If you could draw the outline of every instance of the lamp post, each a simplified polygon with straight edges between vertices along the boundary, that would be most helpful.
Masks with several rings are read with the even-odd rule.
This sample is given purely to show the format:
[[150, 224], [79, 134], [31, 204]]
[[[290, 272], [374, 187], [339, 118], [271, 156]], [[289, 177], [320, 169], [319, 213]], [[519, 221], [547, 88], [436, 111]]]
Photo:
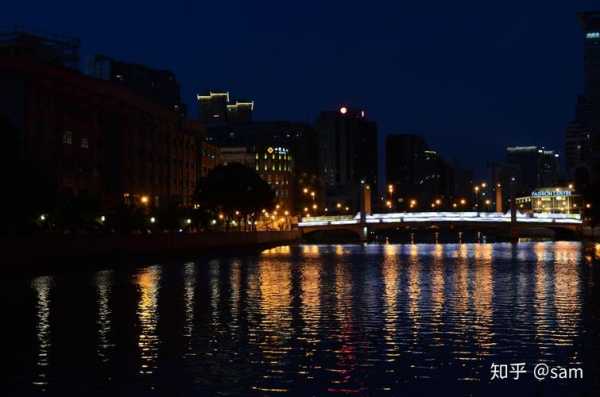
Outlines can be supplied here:
[[388, 203], [389, 203], [387, 206], [390, 211], [393, 209], [393, 200], [394, 186], [393, 184], [389, 184], [388, 187], [388, 192], [389, 196]]
[[479, 200], [479, 193], [480, 187], [476, 185], [474, 189], [476, 197], [475, 201], [475, 205], [477, 209], [477, 217], [481, 216], [480, 215]]

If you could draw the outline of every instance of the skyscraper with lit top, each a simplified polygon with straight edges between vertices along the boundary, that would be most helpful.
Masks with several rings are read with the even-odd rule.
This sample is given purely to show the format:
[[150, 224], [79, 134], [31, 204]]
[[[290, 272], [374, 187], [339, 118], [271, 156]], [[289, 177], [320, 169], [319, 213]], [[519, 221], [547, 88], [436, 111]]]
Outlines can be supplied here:
[[377, 192], [378, 158], [378, 151], [377, 128], [376, 123], [368, 119], [364, 110], [341, 106], [338, 110], [321, 112], [315, 124], [318, 135], [319, 149], [319, 161], [326, 191], [327, 206], [335, 206], [338, 202], [353, 209], [359, 208], [360, 185], [364, 183], [370, 184], [372, 192]]

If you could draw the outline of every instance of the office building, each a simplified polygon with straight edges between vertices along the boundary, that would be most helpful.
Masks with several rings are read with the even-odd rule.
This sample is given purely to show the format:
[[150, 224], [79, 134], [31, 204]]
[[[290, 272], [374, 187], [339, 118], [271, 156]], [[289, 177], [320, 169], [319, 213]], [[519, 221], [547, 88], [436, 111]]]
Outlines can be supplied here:
[[[559, 158], [559, 154], [541, 147], [533, 146], [517, 146], [506, 148], [506, 163], [510, 165], [514, 170], [518, 170], [518, 175], [510, 175], [515, 178], [514, 185], [515, 190], [515, 194], [528, 194], [538, 188], [556, 186], [559, 182], [561, 178]], [[493, 183], [500, 182], [506, 184], [508, 181], [504, 179]]]
[[456, 196], [465, 194], [469, 190], [472, 177], [471, 173], [452, 164], [441, 157], [438, 152], [429, 148], [424, 138], [414, 134], [391, 134], [386, 137], [385, 147], [386, 155], [386, 175], [388, 187], [392, 186], [394, 203], [392, 207], [403, 210], [411, 208], [409, 203], [414, 202], [412, 209], [415, 209], [417, 204], [420, 208], [427, 208], [438, 199], [447, 204]]
[[565, 151], [569, 176], [575, 180], [580, 188], [584, 188], [591, 183], [600, 183], [600, 11], [578, 13], [578, 18], [581, 26], [584, 52], [583, 56], [584, 74], [584, 86], [583, 93], [577, 97], [574, 120], [566, 127], [566, 144]]
[[320, 167], [325, 188], [326, 206], [331, 207], [340, 203], [344, 206], [348, 206], [353, 210], [359, 210], [361, 184], [369, 184], [372, 192], [378, 192], [378, 143], [376, 123], [367, 118], [364, 110], [350, 108], [343, 106], [335, 111], [324, 111], [318, 117], [314, 126], [318, 133], [319, 159]]

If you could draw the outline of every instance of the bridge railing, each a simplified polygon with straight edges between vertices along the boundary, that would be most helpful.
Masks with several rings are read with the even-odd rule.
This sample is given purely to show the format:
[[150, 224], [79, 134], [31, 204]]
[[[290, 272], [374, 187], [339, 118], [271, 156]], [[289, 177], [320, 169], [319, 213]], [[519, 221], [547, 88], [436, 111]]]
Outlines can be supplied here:
[[[367, 223], [403, 223], [428, 222], [432, 223], [441, 222], [480, 222], [484, 223], [497, 222], [511, 222], [511, 218], [510, 213], [484, 212], [405, 212], [401, 213], [387, 213], [367, 215], [365, 219]], [[572, 224], [582, 224], [582, 222], [580, 214], [552, 214], [548, 213], [528, 214], [517, 212], [517, 223], [549, 223]], [[361, 222], [360, 213], [355, 216], [329, 216], [305, 218], [297, 225], [300, 227], [334, 225], [342, 225], [357, 224]]]

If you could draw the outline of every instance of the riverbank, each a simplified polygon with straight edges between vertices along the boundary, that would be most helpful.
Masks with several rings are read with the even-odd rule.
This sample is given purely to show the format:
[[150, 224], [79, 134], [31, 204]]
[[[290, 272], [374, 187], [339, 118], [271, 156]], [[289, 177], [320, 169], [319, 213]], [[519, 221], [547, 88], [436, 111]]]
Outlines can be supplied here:
[[39, 267], [48, 267], [60, 262], [71, 262], [79, 260], [108, 260], [117, 258], [146, 257], [159, 257], [163, 258], [172, 256], [183, 257], [201, 255], [206, 253], [257, 250], [295, 242], [301, 238], [300, 231], [294, 231], [226, 232], [134, 234], [130, 235], [109, 234], [105, 235], [78, 235], [42, 234], [24, 238], [5, 238], [0, 241], [0, 265], [4, 270], [13, 271], [24, 270], [32, 266]]

